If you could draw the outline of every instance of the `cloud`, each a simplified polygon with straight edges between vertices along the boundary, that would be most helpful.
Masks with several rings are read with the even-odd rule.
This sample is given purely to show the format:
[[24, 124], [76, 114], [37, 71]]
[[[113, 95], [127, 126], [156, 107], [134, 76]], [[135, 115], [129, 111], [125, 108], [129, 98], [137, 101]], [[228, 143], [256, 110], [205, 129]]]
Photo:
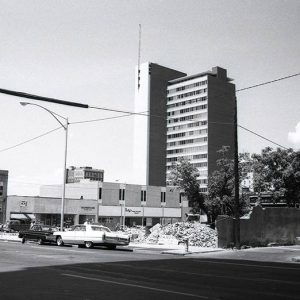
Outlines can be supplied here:
[[299, 121], [295, 128], [295, 131], [293, 132], [289, 132], [288, 134], [288, 138], [289, 142], [290, 142], [297, 146], [300, 146], [300, 123]]

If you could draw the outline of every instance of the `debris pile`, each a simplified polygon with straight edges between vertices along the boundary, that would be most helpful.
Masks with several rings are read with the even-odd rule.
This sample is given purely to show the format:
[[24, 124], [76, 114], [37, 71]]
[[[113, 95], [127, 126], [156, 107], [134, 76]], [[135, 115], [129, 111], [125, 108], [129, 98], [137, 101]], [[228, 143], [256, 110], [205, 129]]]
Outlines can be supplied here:
[[157, 224], [150, 229], [150, 234], [146, 234], [146, 230], [142, 228], [126, 228], [125, 231], [127, 234], [131, 235], [131, 240], [138, 243], [159, 244], [166, 245], [164, 244], [173, 245], [180, 243], [184, 243], [187, 238], [190, 246], [209, 247], [217, 247], [217, 232], [206, 225], [195, 222], [178, 222], [173, 224], [169, 224], [164, 226]]
[[162, 228], [164, 234], [173, 236], [180, 242], [184, 242], [187, 238], [190, 246], [209, 247], [217, 247], [217, 232], [206, 225], [195, 222], [178, 222], [173, 224], [169, 224]]
[[162, 226], [158, 224], [151, 228], [152, 230], [150, 235], [146, 238], [146, 242], [151, 243], [165, 244], [169, 240], [173, 244], [175, 243], [174, 239], [179, 243], [183, 243], [188, 238], [190, 246], [211, 247], [216, 247], [217, 243], [217, 236], [216, 231], [212, 229], [205, 225], [195, 222], [178, 222], [173, 224], [169, 224], [165, 226]]

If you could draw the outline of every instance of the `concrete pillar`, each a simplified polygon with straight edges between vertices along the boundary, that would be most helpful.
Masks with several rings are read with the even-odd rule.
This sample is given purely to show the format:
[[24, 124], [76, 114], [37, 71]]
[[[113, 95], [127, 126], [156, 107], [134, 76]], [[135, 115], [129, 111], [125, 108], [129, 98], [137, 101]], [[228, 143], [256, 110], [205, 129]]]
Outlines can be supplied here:
[[74, 225], [78, 225], [79, 223], [79, 214], [75, 214], [77, 215], [74, 215]]

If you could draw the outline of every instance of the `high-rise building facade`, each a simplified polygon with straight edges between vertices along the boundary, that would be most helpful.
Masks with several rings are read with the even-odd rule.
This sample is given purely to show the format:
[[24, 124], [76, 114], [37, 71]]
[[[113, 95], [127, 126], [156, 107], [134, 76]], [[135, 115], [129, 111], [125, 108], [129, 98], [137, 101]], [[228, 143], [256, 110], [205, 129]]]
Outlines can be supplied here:
[[233, 158], [234, 148], [234, 132], [235, 86], [227, 76], [227, 71], [219, 67], [215, 67], [210, 71], [188, 76], [184, 73], [151, 63], [144, 63], [136, 71], [135, 112], [149, 114], [149, 117], [135, 115], [134, 160], [134, 172], [137, 184], [165, 186], [167, 176], [173, 163], [177, 162], [180, 157], [188, 159], [198, 170], [200, 175], [198, 179], [202, 193], [207, 191], [208, 177], [217, 167], [216, 162], [218, 158], [217, 151], [223, 146], [230, 146], [228, 156]]
[[167, 97], [167, 88], [169, 80], [185, 76], [187, 74], [174, 70], [152, 63], [147, 62], [136, 68], [135, 97], [135, 112], [145, 114], [145, 115], [134, 115], [134, 156], [133, 165], [134, 183], [143, 185], [160, 186], [166, 186], [166, 181], [165, 167], [166, 163], [166, 143]]
[[210, 71], [205, 72], [198, 74], [184, 77], [169, 81], [167, 91], [167, 113], [168, 117], [167, 126], [167, 162], [166, 167], [168, 175], [173, 163], [177, 162], [179, 158], [186, 158], [198, 169], [200, 188], [202, 192], [207, 192], [208, 177], [216, 168], [217, 152], [223, 146], [230, 146], [228, 156], [233, 158], [234, 142], [234, 126], [233, 122], [234, 118], [235, 100], [235, 85], [231, 83], [232, 79], [228, 78], [226, 70], [219, 67], [215, 67]]

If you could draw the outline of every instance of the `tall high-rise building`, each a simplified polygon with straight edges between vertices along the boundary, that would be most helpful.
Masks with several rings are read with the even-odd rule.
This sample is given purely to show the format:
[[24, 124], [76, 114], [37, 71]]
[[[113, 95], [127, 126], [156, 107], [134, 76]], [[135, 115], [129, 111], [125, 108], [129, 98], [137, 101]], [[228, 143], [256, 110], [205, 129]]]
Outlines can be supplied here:
[[133, 181], [138, 184], [156, 186], [165, 186], [166, 180], [165, 166], [166, 164], [166, 133], [167, 111], [167, 87], [170, 80], [185, 76], [187, 74], [174, 70], [152, 63], [147, 62], [136, 68], [135, 97], [135, 112], [147, 114], [150, 116], [134, 115], [134, 156], [133, 163], [134, 177]]
[[215, 67], [210, 71], [184, 77], [169, 81], [168, 85], [167, 108], [168, 121], [167, 124], [167, 161], [166, 168], [168, 173], [173, 164], [181, 157], [188, 159], [198, 170], [200, 175], [198, 179], [200, 184], [201, 192], [207, 192], [208, 177], [217, 167], [216, 162], [218, 158], [217, 152], [223, 146], [230, 146], [228, 156], [233, 158], [234, 148], [234, 128], [235, 92], [235, 85], [230, 82], [233, 80], [227, 77], [227, 71], [219, 67]]
[[136, 71], [135, 104], [135, 112], [149, 113], [149, 117], [135, 115], [134, 162], [134, 173], [137, 183], [147, 185], [162, 186], [166, 185], [166, 177], [171, 167], [180, 157], [187, 158], [199, 171], [199, 180], [202, 193], [207, 191], [208, 176], [216, 169], [217, 151], [223, 146], [230, 146], [228, 155], [233, 158], [234, 148], [234, 128], [235, 86], [227, 76], [227, 71], [219, 67], [215, 67], [208, 71], [190, 76], [180, 72], [151, 63], [144, 63]]

